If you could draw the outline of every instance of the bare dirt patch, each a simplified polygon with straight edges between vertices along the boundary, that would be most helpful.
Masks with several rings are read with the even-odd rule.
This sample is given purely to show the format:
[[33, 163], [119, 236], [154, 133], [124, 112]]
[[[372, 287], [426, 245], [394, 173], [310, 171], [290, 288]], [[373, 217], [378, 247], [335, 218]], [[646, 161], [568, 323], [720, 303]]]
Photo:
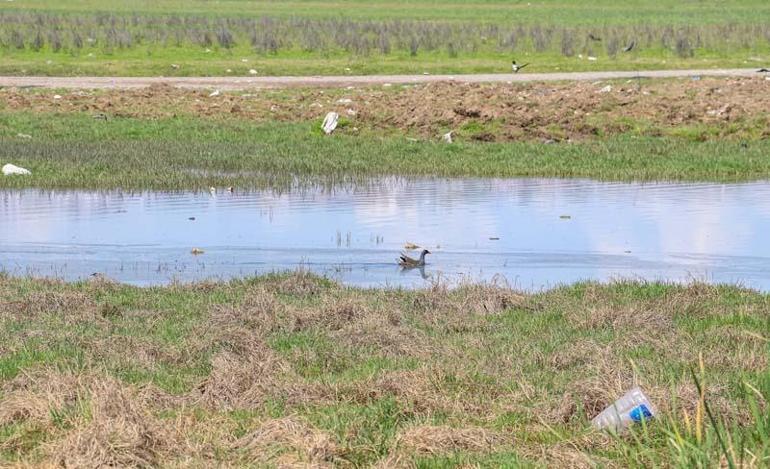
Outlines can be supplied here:
[[443, 82], [388, 88], [258, 90], [250, 93], [222, 92], [212, 97], [210, 90], [187, 90], [157, 84], [144, 89], [63, 92], [54, 100], [54, 91], [9, 89], [0, 90], [0, 108], [41, 112], [87, 112], [99, 119], [126, 118], [165, 118], [187, 115], [207, 118], [264, 121], [302, 122], [322, 119], [327, 112], [338, 111], [345, 123], [337, 132], [350, 133], [365, 131], [406, 133], [420, 138], [435, 139], [450, 129], [458, 139], [469, 141], [511, 141], [516, 140], [549, 142], [588, 139], [629, 132], [652, 136], [674, 134], [688, 128], [688, 137], [700, 140], [729, 137], [746, 138], [767, 138], [770, 103], [770, 81], [753, 78], [733, 78], [673, 79], [650, 81], [621, 80], [612, 82], [485, 84]]

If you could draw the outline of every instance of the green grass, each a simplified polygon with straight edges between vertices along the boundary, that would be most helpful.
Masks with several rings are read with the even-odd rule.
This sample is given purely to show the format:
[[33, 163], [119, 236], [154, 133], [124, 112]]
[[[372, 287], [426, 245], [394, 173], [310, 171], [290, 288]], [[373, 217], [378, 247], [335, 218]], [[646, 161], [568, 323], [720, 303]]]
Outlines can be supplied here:
[[[213, 186], [261, 187], [286, 185], [294, 175], [309, 182], [360, 181], [371, 176], [391, 175], [459, 177], [582, 177], [608, 180], [744, 181], [770, 177], [769, 142], [765, 140], [695, 142], [687, 138], [661, 137], [641, 137], [628, 134], [608, 137], [602, 140], [547, 145], [535, 142], [445, 144], [428, 141], [410, 141], [402, 137], [373, 134], [322, 136], [318, 122], [296, 123], [253, 122], [189, 118], [153, 119], [114, 118], [106, 122], [94, 120], [88, 114], [64, 114], [5, 112], [0, 114], [0, 163], [8, 162], [31, 169], [32, 177], [0, 177], [0, 187], [78, 188], [203, 189]], [[18, 133], [32, 135], [31, 140], [17, 137]]]
[[[261, 75], [472, 73], [507, 73], [512, 55], [532, 64], [526, 72], [751, 67], [762, 65], [770, 56], [769, 8], [765, 1], [747, 0], [727, 4], [715, 0], [655, 2], [651, 0], [622, 5], [606, 0], [588, 6], [578, 1], [505, 2], [501, 1], [448, 2], [395, 0], [388, 2], [341, 1], [249, 2], [238, 0], [219, 2], [122, 2], [99, 0], [61, 2], [30, 0], [0, 4], [0, 48], [0, 73], [16, 75], [243, 76], [253, 68]], [[620, 50], [633, 39], [637, 45], [631, 54]], [[599, 42], [588, 40], [588, 33], [604, 38]], [[588, 61], [587, 56], [596, 56], [598, 61]]]
[[762, 0], [743, 0], [727, 3], [717, 0], [660, 0], [641, 0], [625, 4], [610, 0], [591, 1], [589, 5], [579, 0], [541, 0], [536, 2], [499, 0], [393, 0], [372, 2], [361, 0], [297, 0], [282, 2], [266, 1], [224, 0], [216, 2], [191, 2], [184, 0], [134, 1], [129, 3], [115, 0], [83, 0], [64, 2], [48, 0], [18, 0], [3, 5], [1, 10], [18, 10], [51, 11], [75, 13], [108, 12], [170, 14], [195, 14], [215, 16], [235, 15], [242, 16], [303, 16], [319, 18], [340, 17], [363, 19], [409, 19], [541, 23], [580, 25], [645, 23], [654, 24], [678, 24], [742, 22], [755, 23], [770, 15], [770, 6]]
[[[0, 465], [15, 462], [34, 465], [59, 461], [125, 465], [142, 459], [152, 465], [274, 465], [288, 461], [364, 468], [378, 462], [400, 460], [423, 468], [475, 464], [485, 467], [572, 466], [574, 462], [629, 467], [711, 467], [729, 458], [739, 467], [764, 467], [770, 460], [770, 424], [766, 410], [770, 392], [770, 296], [737, 287], [628, 282], [606, 284], [582, 283], [528, 295], [485, 285], [410, 291], [348, 288], [299, 272], [221, 283], [141, 289], [99, 281], [72, 284], [0, 277]], [[589, 419], [633, 384], [640, 384], [660, 411], [657, 419], [617, 437], [591, 431]]]

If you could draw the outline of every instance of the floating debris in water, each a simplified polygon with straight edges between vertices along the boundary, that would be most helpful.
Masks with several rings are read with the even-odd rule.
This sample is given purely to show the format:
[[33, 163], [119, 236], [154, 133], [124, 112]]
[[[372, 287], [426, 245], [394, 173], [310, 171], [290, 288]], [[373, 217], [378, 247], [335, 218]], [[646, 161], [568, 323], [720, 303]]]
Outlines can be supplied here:
[[203, 250], [199, 248], [194, 248], [191, 250], [191, 254], [194, 255], [199, 255], [204, 254], [204, 250]]
[[498, 237], [489, 237], [489, 241], [490, 240], [496, 241], [501, 239]]
[[420, 246], [416, 244], [410, 242], [406, 242], [404, 246], [404, 249], [409, 250], [414, 250], [420, 248]]
[[571, 219], [571, 216], [569, 215], [560, 215], [559, 219]]

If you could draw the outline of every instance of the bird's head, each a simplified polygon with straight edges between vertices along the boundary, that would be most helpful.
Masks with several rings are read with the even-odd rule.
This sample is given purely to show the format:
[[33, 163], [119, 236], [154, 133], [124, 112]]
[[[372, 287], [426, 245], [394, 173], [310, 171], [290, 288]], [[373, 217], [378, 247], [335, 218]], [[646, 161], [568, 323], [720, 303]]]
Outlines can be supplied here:
[[431, 252], [429, 250], [425, 249], [422, 251], [422, 255], [431, 254]]

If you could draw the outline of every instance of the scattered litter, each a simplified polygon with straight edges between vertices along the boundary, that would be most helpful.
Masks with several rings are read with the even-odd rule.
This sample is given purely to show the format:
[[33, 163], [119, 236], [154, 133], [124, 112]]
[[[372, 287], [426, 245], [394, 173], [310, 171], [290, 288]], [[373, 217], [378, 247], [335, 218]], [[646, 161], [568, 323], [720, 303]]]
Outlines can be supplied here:
[[583, 55], [582, 54], [578, 54], [578, 58], [581, 59], [583, 58]]
[[348, 90], [352, 90], [355, 88], [352, 86], [348, 86], [344, 89]]
[[215, 90], [209, 94], [209, 97], [214, 97], [219, 96], [221, 92], [217, 89], [218, 90]]
[[242, 61], [240, 62], [247, 63], [248, 61], [248, 59], [244, 58], [240, 60]]
[[612, 91], [612, 86], [610, 85], [606, 85], [606, 86], [600, 89], [599, 92], [602, 93], [607, 93]]
[[426, 71], [425, 72], [424, 70], [423, 75], [430, 75], [430, 73]]
[[353, 102], [352, 99], [348, 98], [344, 98], [337, 100], [337, 103], [342, 104], [350, 104]]
[[3, 175], [7, 176], [14, 175], [31, 175], [30, 171], [24, 168], [19, 167], [12, 164], [7, 164], [2, 167], [2, 171]]
[[256, 75], [258, 72], [254, 69], [250, 69], [249, 72], [250, 75]]
[[692, 76], [691, 79], [693, 81], [700, 81], [701, 79], [702, 78], [698, 75], [694, 75], [696, 76]]
[[31, 139], [32, 137], [31, 135], [22, 133], [19, 133], [18, 132], [17, 137], [25, 139]]
[[345, 67], [345, 71], [348, 72], [352, 71], [351, 70], [351, 68], [347, 67]]
[[559, 219], [571, 219], [571, 216], [569, 215], [560, 215]]
[[226, 69], [226, 73], [232, 73], [232, 69]]
[[62, 96], [57, 94], [53, 96], [54, 101], [55, 100], [58, 100], [62, 98]]
[[597, 57], [592, 56], [588, 56], [587, 59], [590, 61], [596, 61], [598, 60]]
[[51, 65], [53, 62], [51, 60], [47, 60], [46, 63], [47, 65]]
[[338, 124], [339, 115], [335, 112], [329, 112], [325, 117], [322, 124], [322, 129], [324, 133], [328, 135], [332, 133], [336, 128]]
[[625, 429], [633, 423], [652, 419], [656, 414], [655, 408], [637, 385], [591, 420], [594, 427], [600, 430], [609, 430], [617, 433]]
[[174, 69], [178, 69], [181, 67], [177, 64], [171, 64], [171, 68]]
[[406, 250], [414, 250], [420, 248], [420, 246], [410, 242], [406, 242], [408, 243], [405, 243], [404, 248]]
[[453, 140], [452, 135], [453, 131], [451, 131], [447, 133], [442, 135], [442, 140], [447, 143], [453, 143]]
[[194, 248], [191, 250], [191, 254], [194, 255], [199, 255], [204, 254], [204, 250], [203, 250], [199, 248]]
[[351, 109], [347, 109], [346, 112], [346, 114], [352, 117], [356, 116], [357, 114], [357, 112], [355, 110]]
[[211, 49], [207, 48], [205, 49], [205, 53], [211, 53]]
[[390, 83], [385, 83], [381, 86], [386, 87], [392, 87], [392, 84]]
[[554, 144], [558, 142], [554, 139], [548, 138], [546, 138], [542, 140], [542, 143], [547, 145], [550, 144]]
[[407, 137], [406, 140], [410, 142], [418, 142], [418, 139], [410, 137]]

